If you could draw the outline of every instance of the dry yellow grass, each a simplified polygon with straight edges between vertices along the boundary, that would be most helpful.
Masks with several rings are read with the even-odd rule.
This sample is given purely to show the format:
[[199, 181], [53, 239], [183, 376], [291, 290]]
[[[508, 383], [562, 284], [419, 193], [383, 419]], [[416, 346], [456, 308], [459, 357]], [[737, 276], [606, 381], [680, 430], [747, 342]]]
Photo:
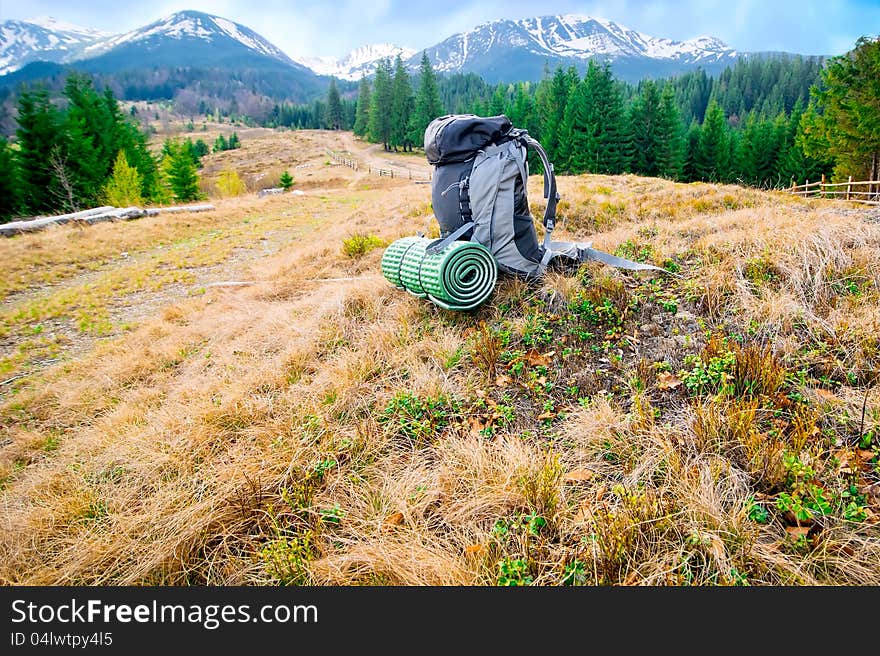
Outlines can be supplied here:
[[[380, 249], [346, 256], [342, 242], [357, 233], [388, 241], [423, 229], [429, 210], [430, 188], [327, 167], [306, 196], [224, 200], [215, 214], [91, 227], [78, 238], [70, 227], [0, 242], [3, 266], [18, 282], [2, 309], [10, 347], [24, 343], [33, 320], [8, 318], [14, 304], [50, 298], [43, 279], [14, 255], [39, 251], [53, 280], [86, 293], [78, 269], [92, 248], [102, 264], [86, 275], [97, 308], [119, 303], [126, 328], [112, 323], [108, 336], [73, 348], [77, 339], [57, 345], [55, 365], [15, 364], [22, 377], [0, 389], [0, 463], [3, 486], [0, 520], [0, 580], [6, 583], [83, 584], [880, 584], [880, 474], [877, 463], [880, 404], [872, 392], [880, 354], [877, 340], [879, 228], [863, 210], [725, 186], [685, 185], [643, 178], [590, 176], [561, 179], [567, 235], [679, 269], [683, 279], [639, 278], [590, 264], [575, 275], [550, 274], [539, 286], [503, 279], [489, 304], [472, 314], [451, 314], [392, 288], [379, 276]], [[188, 243], [186, 254], [143, 274], [156, 281], [198, 256], [200, 281], [161, 285], [153, 308], [138, 315], [132, 288], [104, 293], [128, 269], [113, 256], [117, 249], [153, 253], [160, 243]], [[260, 147], [319, 152], [327, 135], [287, 133]], [[211, 229], [226, 235], [222, 249], [199, 240]], [[250, 280], [247, 287], [208, 287], [211, 280]], [[264, 252], [255, 245], [262, 235], [274, 246]]]

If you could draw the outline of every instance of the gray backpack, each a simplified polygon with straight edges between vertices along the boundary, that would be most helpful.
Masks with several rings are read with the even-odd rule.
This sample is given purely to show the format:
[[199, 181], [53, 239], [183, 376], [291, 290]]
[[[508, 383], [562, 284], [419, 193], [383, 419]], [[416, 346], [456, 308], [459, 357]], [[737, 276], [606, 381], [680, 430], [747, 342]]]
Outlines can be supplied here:
[[[651, 265], [634, 262], [593, 249], [589, 243], [555, 242], [550, 238], [555, 225], [557, 204], [559, 199], [553, 167], [541, 145], [524, 130], [514, 128], [507, 116], [481, 117], [473, 115], [448, 115], [433, 120], [425, 132], [425, 151], [427, 159], [435, 168], [432, 184], [432, 204], [442, 235], [428, 247], [428, 253], [438, 253], [455, 240], [472, 240], [488, 248], [502, 271], [527, 278], [541, 277], [551, 264], [567, 267], [592, 259], [617, 267], [632, 270], [665, 270]], [[526, 186], [528, 178], [527, 151], [531, 147], [542, 160], [544, 172], [544, 197], [547, 201], [543, 222], [545, 233], [543, 244], [539, 242], [528, 204]]]

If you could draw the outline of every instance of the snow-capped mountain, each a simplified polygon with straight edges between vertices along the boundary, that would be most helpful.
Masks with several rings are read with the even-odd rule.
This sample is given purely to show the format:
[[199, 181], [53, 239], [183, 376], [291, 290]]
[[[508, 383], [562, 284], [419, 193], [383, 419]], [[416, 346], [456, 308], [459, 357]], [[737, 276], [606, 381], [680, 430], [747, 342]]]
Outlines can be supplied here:
[[393, 61], [399, 54], [404, 61], [412, 57], [416, 51], [412, 49], [385, 43], [362, 46], [352, 51], [340, 59], [329, 57], [302, 57], [296, 60], [320, 75], [331, 75], [338, 78], [352, 81], [358, 80], [364, 75], [368, 76], [374, 74], [376, 63], [385, 57]]
[[504, 19], [483, 24], [467, 32], [457, 34], [426, 50], [435, 70], [453, 72], [476, 72], [489, 81], [519, 79], [540, 79], [546, 62], [552, 68], [559, 64], [584, 64], [587, 59], [594, 58], [611, 62], [616, 74], [624, 78], [640, 77], [644, 74], [669, 74], [699, 65], [706, 67], [730, 63], [741, 55], [716, 38], [703, 36], [681, 42], [647, 35], [611, 21], [580, 15], [561, 15], [512, 20]]
[[24, 21], [8, 20], [0, 22], [0, 75], [19, 69], [29, 62], [38, 60], [67, 63], [77, 57], [85, 47], [109, 35], [98, 31], [58, 21], [53, 18], [45, 17]]
[[10, 72], [0, 77], [0, 87], [15, 88], [21, 83], [63, 79], [67, 68], [101, 76], [104, 83], [117, 84], [117, 92], [131, 99], [148, 98], [171, 98], [185, 88], [191, 92], [188, 97], [203, 100], [221, 97], [227, 102], [237, 96], [252, 109], [252, 96], [259, 95], [296, 102], [306, 102], [325, 93], [329, 82], [290, 58], [281, 50], [248, 27], [221, 17], [194, 11], [181, 11], [129, 32], [90, 40], [54, 59], [38, 53], [19, 70], [14, 70], [26, 62], [19, 61], [9, 65]]
[[297, 66], [285, 53], [254, 31], [240, 24], [221, 17], [189, 10], [174, 13], [143, 27], [95, 42], [84, 48], [81, 59], [89, 59], [124, 51], [136, 51], [146, 53], [148, 57], [166, 59], [171, 52], [178, 56], [177, 65], [199, 66], [196, 60], [207, 58], [216, 62], [234, 56], [257, 55], [271, 58], [285, 64]]

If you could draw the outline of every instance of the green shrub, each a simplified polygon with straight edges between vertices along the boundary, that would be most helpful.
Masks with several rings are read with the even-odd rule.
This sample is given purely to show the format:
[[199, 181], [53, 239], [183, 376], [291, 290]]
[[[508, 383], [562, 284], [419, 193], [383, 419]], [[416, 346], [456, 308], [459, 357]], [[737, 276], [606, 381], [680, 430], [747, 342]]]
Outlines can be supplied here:
[[348, 238], [343, 240], [343, 252], [350, 258], [360, 257], [377, 248], [383, 247], [387, 244], [375, 235], [369, 234], [357, 233]]

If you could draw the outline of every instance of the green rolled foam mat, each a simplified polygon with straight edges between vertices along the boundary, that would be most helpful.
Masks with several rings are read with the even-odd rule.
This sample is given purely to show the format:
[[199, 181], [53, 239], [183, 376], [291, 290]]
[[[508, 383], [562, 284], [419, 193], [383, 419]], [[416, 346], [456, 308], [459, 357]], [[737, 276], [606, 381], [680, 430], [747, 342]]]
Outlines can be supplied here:
[[447, 246], [441, 253], [427, 254], [426, 249], [434, 240], [418, 237], [407, 237], [396, 241], [389, 245], [383, 255], [381, 265], [383, 275], [394, 286], [405, 290], [418, 297], [428, 299], [443, 309], [452, 310], [470, 310], [485, 302], [493, 291], [497, 278], [497, 265], [491, 253], [483, 246], [474, 242], [456, 241]]

